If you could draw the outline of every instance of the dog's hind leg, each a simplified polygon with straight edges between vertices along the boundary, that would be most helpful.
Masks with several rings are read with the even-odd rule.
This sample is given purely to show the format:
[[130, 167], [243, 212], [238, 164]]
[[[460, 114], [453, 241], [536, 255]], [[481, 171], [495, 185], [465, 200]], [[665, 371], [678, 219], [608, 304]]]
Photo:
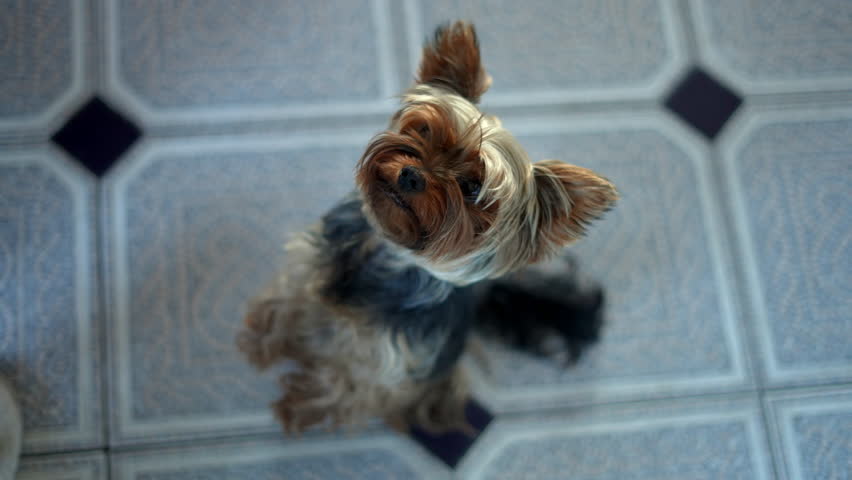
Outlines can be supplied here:
[[474, 429], [468, 422], [465, 415], [465, 406], [468, 400], [469, 389], [466, 376], [461, 366], [457, 365], [446, 376], [429, 382], [424, 385], [424, 391], [404, 413], [404, 423], [408, 425], [416, 425], [431, 433], [442, 433], [454, 430], [458, 430], [471, 435], [475, 434]]

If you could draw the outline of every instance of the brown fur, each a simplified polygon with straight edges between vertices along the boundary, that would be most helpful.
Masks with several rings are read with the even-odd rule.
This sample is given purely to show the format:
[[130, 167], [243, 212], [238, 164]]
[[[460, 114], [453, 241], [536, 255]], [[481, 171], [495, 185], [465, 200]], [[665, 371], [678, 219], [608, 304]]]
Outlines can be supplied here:
[[[416, 85], [403, 94], [403, 107], [391, 120], [390, 128], [373, 139], [357, 166], [356, 181], [372, 232], [357, 248], [356, 257], [346, 268], [358, 268], [379, 245], [390, 246], [403, 268], [418, 267], [437, 284], [435, 292], [503, 275], [545, 258], [583, 234], [586, 224], [604, 212], [618, 197], [612, 184], [590, 170], [550, 160], [532, 165], [526, 153], [496, 117], [485, 115], [473, 104], [488, 88], [491, 80], [482, 66], [474, 27], [461, 21], [437, 32], [435, 40], [425, 47]], [[237, 343], [253, 365], [263, 369], [285, 358], [297, 362], [299, 369], [281, 377], [284, 394], [272, 407], [287, 431], [298, 432], [317, 425], [357, 425], [377, 416], [403, 431], [413, 422], [433, 431], [468, 427], [463, 416], [467, 389], [463, 371], [451, 364], [442, 376], [430, 376], [439, 350], [448, 340], [410, 344], [408, 338], [375, 321], [367, 310], [344, 305], [320, 293], [331, 275], [309, 233], [288, 244], [288, 265], [279, 279], [251, 305]], [[424, 188], [402, 192], [397, 185], [401, 170], [408, 166], [418, 168], [426, 182]], [[465, 198], [459, 179], [475, 180], [483, 187], [477, 198]]]
[[477, 103], [490, 86], [491, 80], [482, 66], [477, 36], [474, 26], [468, 23], [459, 21], [443, 29], [439, 29], [434, 42], [427, 44], [424, 48], [417, 83], [430, 84], [449, 87], [472, 102]]
[[[400, 126], [399, 133], [387, 132], [374, 139], [359, 163], [356, 181], [369, 200], [374, 217], [393, 240], [407, 247], [418, 250], [421, 256], [438, 258], [451, 254], [462, 254], [475, 250], [478, 245], [477, 235], [491, 227], [498, 204], [484, 205], [466, 201], [459, 188], [457, 178], [462, 177], [482, 182], [483, 167], [479, 159], [481, 135], [475, 125], [464, 131], [458, 131], [449, 112], [436, 105], [418, 105], [401, 113], [398, 120]], [[404, 166], [417, 166], [426, 177], [426, 190], [416, 195], [405, 196], [396, 186], [396, 179]], [[387, 189], [405, 202], [407, 208], [402, 208], [390, 198]]]
[[463, 415], [463, 408], [467, 393], [466, 383], [458, 365], [448, 376], [426, 381], [413, 374], [422, 370], [431, 352], [418, 352], [401, 337], [392, 338], [388, 332], [370, 323], [364, 313], [351, 309], [337, 309], [323, 301], [317, 292], [321, 284], [323, 272], [314, 268], [316, 251], [301, 237], [289, 244], [288, 272], [251, 305], [237, 340], [238, 347], [257, 368], [264, 369], [283, 359], [295, 360], [299, 370], [282, 375], [281, 382], [284, 395], [271, 406], [287, 433], [298, 433], [315, 426], [334, 427], [360, 425], [375, 417], [385, 418], [389, 425], [402, 430], [415, 423], [435, 432], [458, 428], [468, 428]]
[[[533, 262], [551, 255], [554, 251], [579, 239], [584, 235], [587, 225], [607, 212], [618, 198], [618, 193], [614, 185], [603, 177], [588, 169], [553, 160], [546, 160], [534, 164], [535, 181], [539, 192], [541, 219], [537, 229], [542, 240], [533, 258]], [[559, 199], [566, 198], [568, 205]]]

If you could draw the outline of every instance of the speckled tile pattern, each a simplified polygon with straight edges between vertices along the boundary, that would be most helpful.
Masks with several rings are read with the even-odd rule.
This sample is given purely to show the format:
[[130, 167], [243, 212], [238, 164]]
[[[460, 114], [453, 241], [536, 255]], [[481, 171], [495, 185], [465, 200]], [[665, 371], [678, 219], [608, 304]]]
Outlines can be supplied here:
[[779, 457], [785, 459], [779, 466], [779, 478], [797, 480], [847, 478], [850, 473], [850, 452], [852, 452], [852, 389], [844, 389], [821, 389], [791, 393], [777, 393], [767, 397], [766, 401], [770, 415], [770, 426], [773, 433], [773, 440]]
[[721, 267], [720, 228], [714, 206], [718, 203], [708, 185], [709, 158], [701, 145], [675, 128], [665, 117], [607, 117], [603, 120], [562, 118], [555, 122], [508, 125], [527, 147], [533, 160], [553, 158], [588, 166], [613, 180], [625, 200], [590, 232], [589, 237], [574, 249], [591, 276], [602, 281], [610, 294], [608, 322], [601, 344], [594, 348], [577, 368], [566, 369], [507, 348], [495, 348], [488, 364], [492, 379], [484, 381], [483, 398], [498, 409], [513, 409], [526, 406], [587, 402], [601, 393], [610, 398], [656, 395], [660, 390], [709, 391], [741, 387], [749, 382], [731, 301], [731, 279]]
[[343, 479], [362, 480], [385, 479], [414, 480], [442, 480], [451, 478], [449, 472], [435, 461], [424, 456], [417, 446], [408, 440], [385, 434], [375, 434], [352, 441], [319, 441], [307, 440], [299, 445], [282, 444], [279, 440], [247, 443], [224, 443], [203, 447], [176, 448], [148, 453], [118, 454], [112, 460], [112, 478], [119, 480], [177, 480], [191, 477], [211, 480], [241, 478], [262, 480], [284, 478], [291, 479], [332, 480]]
[[848, 89], [852, 78], [852, 4], [844, 0], [828, 0], [815, 3], [808, 0], [691, 0], [696, 20], [696, 30], [701, 41], [703, 60], [735, 81], [740, 87], [756, 92]]
[[40, 127], [59, 113], [60, 109], [77, 95], [82, 86], [83, 38], [87, 15], [84, 8], [85, 0], [4, 0], [1, 5], [4, 13], [0, 19], [0, 134], [5, 130]]
[[275, 115], [318, 109], [333, 112], [345, 103], [353, 110], [374, 108], [395, 92], [389, 82], [390, 69], [385, 25], [378, 24], [386, 7], [382, 1], [363, 0], [320, 2], [305, 0], [250, 0], [238, 3], [228, 1], [107, 0], [110, 86], [118, 97], [136, 107], [147, 118], [154, 120], [175, 115], [185, 118], [203, 118], [214, 121], [228, 116]]
[[[0, 373], [14, 383], [24, 411], [25, 435], [21, 479], [407, 479], [845, 479], [852, 470], [852, 316], [852, 202], [852, 4], [844, 0], [526, 0], [331, 0], [0, 0]], [[574, 249], [585, 272], [606, 285], [609, 309], [603, 339], [576, 365], [568, 369], [489, 343], [483, 356], [467, 358], [476, 400], [495, 418], [452, 469], [413, 438], [376, 427], [350, 435], [313, 432], [302, 437], [282, 437], [267, 407], [278, 393], [274, 372], [256, 373], [238, 356], [233, 339], [246, 300], [269, 280], [283, 260], [282, 244], [353, 187], [352, 169], [371, 136], [383, 128], [400, 91], [411, 81], [423, 42], [438, 24], [459, 17], [475, 21], [493, 89], [482, 99], [537, 159], [554, 158], [597, 169], [619, 185], [623, 199]], [[128, 150], [110, 148], [109, 128], [90, 123], [79, 128], [93, 136], [98, 168], [82, 168], [55, 135], [82, 106], [102, 102], [143, 134]], [[678, 98], [678, 116], [664, 104], [677, 91], [688, 97], [695, 71], [730, 89], [727, 109], [709, 97]]]
[[745, 248], [749, 285], [754, 291], [752, 306], [765, 353], [761, 358], [769, 381], [774, 384], [852, 381], [852, 351], [849, 347], [849, 336], [852, 331], [852, 296], [850, 290], [852, 219], [849, 210], [849, 193], [852, 180], [852, 110], [822, 112], [795, 112], [749, 116], [727, 147], [725, 157], [728, 180], [736, 202], [740, 235]]
[[[4, 15], [4, 36], [7, 42], [15, 42], [3, 49], [0, 60], [4, 73], [0, 76], [2, 96], [0, 115], [4, 118], [41, 113], [70, 85], [72, 74], [71, 25], [73, 2], [64, 0], [54, 1], [37, 1], [7, 1], [9, 8]], [[26, 32], [35, 31], [37, 26], [41, 27], [37, 38], [27, 38]], [[42, 52], [47, 54], [39, 58], [36, 54]]]
[[565, 2], [556, 0], [532, 0], [528, 2], [472, 0], [447, 0], [433, 1], [407, 0], [408, 24], [407, 32], [413, 62], [417, 61], [424, 38], [432, 33], [433, 26], [454, 18], [470, 19], [476, 23], [487, 65], [494, 79], [492, 92], [483, 99], [488, 104], [550, 102], [568, 98], [576, 99], [654, 96], [669, 83], [683, 64], [682, 42], [673, 18], [672, 2], [652, 0], [586, 0]]
[[664, 411], [650, 408], [608, 408], [597, 411], [587, 410], [581, 413], [543, 414], [500, 420], [489, 429], [459, 467], [461, 478], [475, 479], [552, 480], [564, 478], [617, 480], [626, 479], [647, 479], [718, 478], [752, 480], [768, 479], [771, 471], [767, 445], [762, 434], [760, 411], [755, 402], [734, 402], [717, 405], [688, 405], [670, 404]]
[[[299, 145], [261, 141], [153, 142], [138, 149], [106, 182], [105, 212], [109, 222], [111, 303], [113, 307], [112, 337], [116, 362], [113, 377], [116, 443], [135, 437], [178, 436], [203, 432], [224, 433], [251, 426], [273, 428], [267, 406], [278, 388], [273, 379], [256, 375], [235, 350], [234, 339], [246, 301], [275, 276], [286, 234], [303, 230], [351, 188], [349, 180], [360, 145], [347, 141], [318, 139]], [[279, 208], [298, 198], [298, 208]]]
[[10, 379], [17, 391], [24, 418], [26, 451], [42, 451], [60, 448], [77, 448], [98, 445], [101, 439], [100, 380], [98, 370], [99, 328], [94, 315], [97, 299], [94, 267], [96, 258], [93, 203], [94, 183], [85, 173], [57, 152], [45, 149], [0, 152], [0, 290], [0, 373]]

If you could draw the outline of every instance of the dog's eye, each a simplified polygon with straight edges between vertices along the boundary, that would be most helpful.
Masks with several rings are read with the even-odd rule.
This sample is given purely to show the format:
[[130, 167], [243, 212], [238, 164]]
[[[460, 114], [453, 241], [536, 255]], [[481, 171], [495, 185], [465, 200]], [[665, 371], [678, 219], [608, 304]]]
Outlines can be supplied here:
[[430, 131], [428, 124], [425, 124], [425, 123], [420, 126], [417, 129], [418, 134], [422, 137], [425, 137], [429, 135]]
[[466, 201], [472, 202], [476, 200], [480, 193], [481, 185], [478, 181], [462, 177], [458, 177], [457, 180], [461, 191], [464, 196]]

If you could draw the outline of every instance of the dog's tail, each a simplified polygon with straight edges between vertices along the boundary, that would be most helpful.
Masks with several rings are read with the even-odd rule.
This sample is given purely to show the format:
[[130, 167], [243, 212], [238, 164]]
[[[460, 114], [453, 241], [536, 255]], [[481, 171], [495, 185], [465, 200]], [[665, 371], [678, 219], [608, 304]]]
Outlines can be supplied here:
[[568, 270], [563, 273], [548, 273], [532, 270], [528, 270], [484, 285], [480, 293], [477, 314], [477, 330], [486, 337], [496, 337], [512, 346], [537, 354], [552, 357], [566, 364], [575, 363], [586, 348], [598, 341], [603, 323], [604, 293], [600, 286], [582, 284], [575, 271]]

